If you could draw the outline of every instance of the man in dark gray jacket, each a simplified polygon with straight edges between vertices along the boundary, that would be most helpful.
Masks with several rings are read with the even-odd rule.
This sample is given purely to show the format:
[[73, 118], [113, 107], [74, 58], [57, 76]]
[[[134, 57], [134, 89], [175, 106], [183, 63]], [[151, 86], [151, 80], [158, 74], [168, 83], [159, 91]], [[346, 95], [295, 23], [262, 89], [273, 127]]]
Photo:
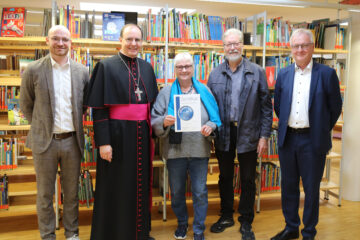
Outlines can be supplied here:
[[221, 120], [223, 124], [219, 129], [219, 134], [215, 141], [215, 148], [220, 170], [219, 182], [219, 186], [221, 201], [221, 216], [219, 220], [211, 226], [211, 231], [217, 233], [224, 231], [226, 227], [234, 226], [233, 213], [234, 192], [233, 188], [234, 162], [236, 151], [240, 167], [241, 191], [240, 201], [238, 209], [240, 215], [238, 219], [241, 224], [240, 230], [243, 240], [251, 240], [256, 239], [251, 227], [254, 217], [254, 205], [256, 189], [255, 181], [256, 173], [257, 158], [266, 152], [270, 135], [272, 123], [272, 109], [271, 98], [268, 89], [265, 72], [262, 68], [246, 59], [241, 56], [243, 45], [243, 37], [242, 32], [236, 29], [228, 29], [223, 36], [224, 51], [227, 60], [214, 69], [211, 73], [208, 81], [208, 85], [216, 99], [219, 107]]

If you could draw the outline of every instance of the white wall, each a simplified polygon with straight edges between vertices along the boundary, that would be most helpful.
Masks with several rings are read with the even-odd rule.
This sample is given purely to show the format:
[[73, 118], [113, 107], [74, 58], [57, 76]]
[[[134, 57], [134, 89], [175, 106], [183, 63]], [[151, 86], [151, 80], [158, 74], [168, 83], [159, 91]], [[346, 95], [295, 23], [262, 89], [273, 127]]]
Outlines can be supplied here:
[[342, 190], [343, 198], [347, 200], [360, 201], [360, 106], [360, 39], [360, 13], [351, 13], [352, 25], [352, 31], [350, 55], [349, 76], [346, 90], [345, 109], [343, 133], [343, 141], [342, 145], [343, 157], [342, 165], [343, 171], [342, 180]]

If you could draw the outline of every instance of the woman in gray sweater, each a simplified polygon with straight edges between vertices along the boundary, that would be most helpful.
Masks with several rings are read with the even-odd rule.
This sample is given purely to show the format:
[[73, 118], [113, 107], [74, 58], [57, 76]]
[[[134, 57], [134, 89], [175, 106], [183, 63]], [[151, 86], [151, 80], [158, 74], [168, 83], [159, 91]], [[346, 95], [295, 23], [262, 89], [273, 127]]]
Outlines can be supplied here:
[[[206, 184], [211, 141], [214, 135], [214, 130], [221, 125], [218, 109], [215, 99], [208, 88], [197, 80], [193, 78], [194, 68], [193, 57], [188, 53], [178, 53], [174, 59], [177, 79], [171, 86], [165, 86], [160, 92], [153, 107], [151, 114], [152, 119], [151, 122], [154, 132], [158, 137], [163, 138], [163, 156], [167, 161], [167, 166], [169, 173], [169, 180], [171, 195], [171, 202], [172, 208], [178, 220], [178, 226], [174, 234], [175, 239], [185, 239], [188, 228], [188, 216], [185, 196], [187, 173], [190, 175], [194, 214], [193, 229], [195, 240], [204, 240], [205, 221], [208, 204], [207, 189]], [[201, 130], [198, 132], [175, 132], [173, 127], [175, 122], [174, 111], [174, 95], [180, 94], [200, 94], [201, 104]]]

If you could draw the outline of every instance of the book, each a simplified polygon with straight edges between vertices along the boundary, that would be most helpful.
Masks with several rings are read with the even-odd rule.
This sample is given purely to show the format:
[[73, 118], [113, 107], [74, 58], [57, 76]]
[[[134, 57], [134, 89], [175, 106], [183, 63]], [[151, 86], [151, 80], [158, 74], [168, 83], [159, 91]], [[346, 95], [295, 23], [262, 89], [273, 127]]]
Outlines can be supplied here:
[[272, 87], [274, 87], [276, 82], [275, 77], [275, 66], [266, 66], [266, 70], [267, 82], [269, 88]]
[[120, 37], [120, 33], [122, 28], [125, 24], [125, 14], [121, 13], [103, 13], [103, 40], [110, 41], [118, 41]]
[[189, 94], [191, 95], [182, 94], [180, 95], [174, 95], [174, 102], [175, 124], [175, 132], [192, 132], [201, 130], [201, 109], [200, 94]]
[[29, 64], [30, 63], [34, 61], [33, 59], [19, 59], [19, 66], [20, 78], [24, 72]]
[[1, 36], [4, 37], [22, 37], [24, 36], [25, 16], [25, 8], [23, 7], [12, 7], [10, 8], [3, 8], [2, 14], [1, 27]]
[[335, 49], [336, 44], [337, 40], [338, 25], [329, 25], [325, 27], [324, 36], [324, 49]]
[[29, 124], [27, 119], [25, 117], [20, 109], [19, 100], [19, 96], [17, 93], [15, 96], [11, 96], [8, 100], [8, 124], [11, 125], [27, 125]]

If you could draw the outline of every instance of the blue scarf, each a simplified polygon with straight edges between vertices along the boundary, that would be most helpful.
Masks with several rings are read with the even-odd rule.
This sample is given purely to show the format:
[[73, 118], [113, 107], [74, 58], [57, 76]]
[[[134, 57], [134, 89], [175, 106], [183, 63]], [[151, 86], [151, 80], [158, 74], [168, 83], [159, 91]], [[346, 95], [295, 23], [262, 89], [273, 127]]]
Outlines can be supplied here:
[[[219, 127], [221, 126], [221, 121], [220, 119], [218, 106], [214, 97], [210, 92], [205, 85], [201, 83], [197, 80], [193, 78], [192, 77], [193, 86], [198, 94], [200, 94], [200, 98], [206, 109], [209, 115], [210, 119], [210, 121], [214, 123]], [[168, 106], [168, 115], [176, 116], [174, 114], [174, 95], [178, 95], [182, 94], [178, 79], [176, 79], [172, 85], [171, 89], [169, 105]]]

